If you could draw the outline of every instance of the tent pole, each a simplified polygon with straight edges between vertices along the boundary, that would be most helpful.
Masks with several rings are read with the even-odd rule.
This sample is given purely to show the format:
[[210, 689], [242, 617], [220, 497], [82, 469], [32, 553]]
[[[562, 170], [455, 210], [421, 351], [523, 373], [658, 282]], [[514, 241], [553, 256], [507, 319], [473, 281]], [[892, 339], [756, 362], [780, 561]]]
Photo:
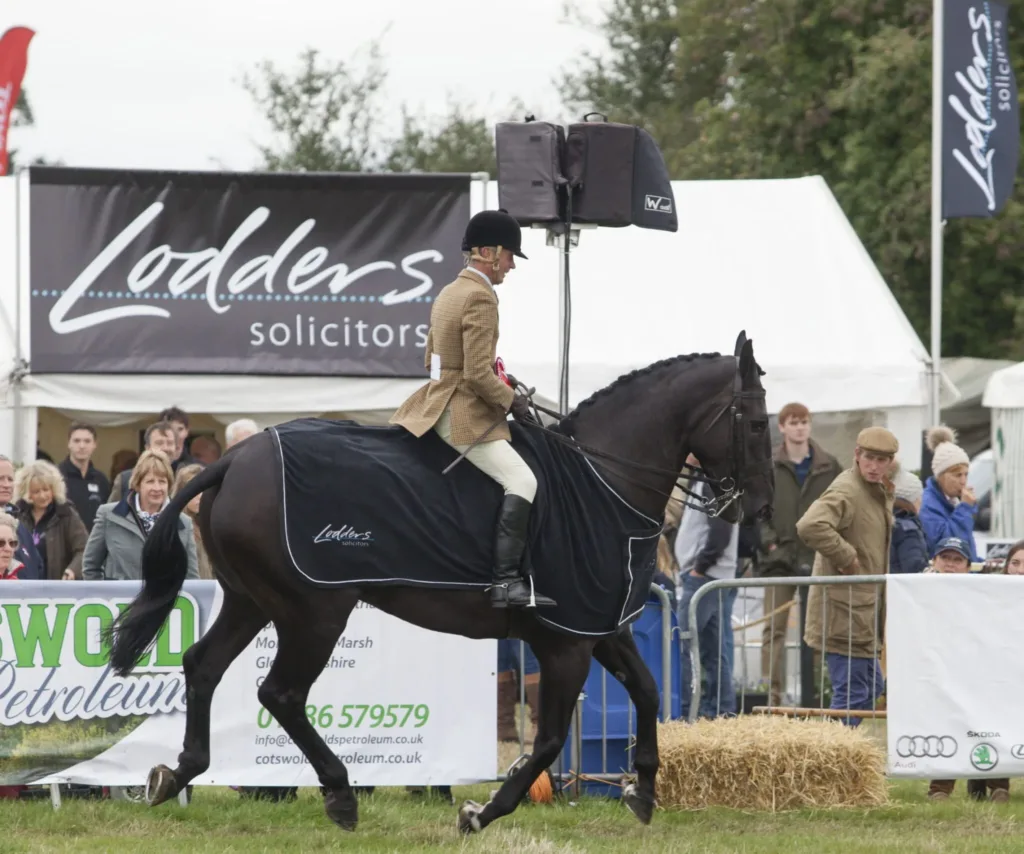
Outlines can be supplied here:
[[941, 422], [941, 337], [943, 269], [942, 174], [942, 92], [944, 20], [943, 0], [933, 0], [932, 132], [931, 264], [931, 363], [929, 403], [929, 425], [934, 426]]
[[24, 414], [21, 398], [21, 368], [23, 361], [22, 338], [22, 299], [23, 283], [22, 261], [22, 185], [25, 172], [19, 167], [15, 179], [15, 263], [16, 267], [15, 280], [15, 330], [14, 362], [8, 379], [12, 400], [14, 431], [12, 446], [12, 453], [15, 465], [27, 463], [24, 446]]

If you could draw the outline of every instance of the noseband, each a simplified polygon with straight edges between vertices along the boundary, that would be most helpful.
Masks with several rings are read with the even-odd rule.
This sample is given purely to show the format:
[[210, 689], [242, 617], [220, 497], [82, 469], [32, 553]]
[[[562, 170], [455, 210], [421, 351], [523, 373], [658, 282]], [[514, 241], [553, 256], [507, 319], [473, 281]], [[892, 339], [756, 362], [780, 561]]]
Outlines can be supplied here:
[[[716, 518], [730, 505], [741, 498], [744, 493], [743, 486], [747, 478], [772, 472], [773, 463], [770, 458], [760, 462], [747, 463], [743, 428], [744, 418], [739, 403], [746, 399], [757, 400], [766, 398], [766, 390], [744, 390], [738, 368], [734, 378], [732, 399], [712, 420], [706, 429], [710, 430], [724, 415], [729, 414], [730, 446], [733, 463], [731, 475], [718, 479], [707, 476], [702, 470], [687, 466], [703, 475], [699, 479], [720, 490], [720, 494], [709, 499], [694, 496], [705, 506], [697, 508]], [[694, 506], [685, 502], [683, 506]]]

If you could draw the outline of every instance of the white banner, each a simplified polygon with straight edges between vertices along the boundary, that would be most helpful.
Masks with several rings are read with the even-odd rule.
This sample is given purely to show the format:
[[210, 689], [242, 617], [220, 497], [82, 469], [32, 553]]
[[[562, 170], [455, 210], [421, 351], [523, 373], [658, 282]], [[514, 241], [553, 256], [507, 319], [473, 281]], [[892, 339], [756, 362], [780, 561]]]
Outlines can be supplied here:
[[[221, 608], [222, 592], [217, 582], [189, 581], [149, 657], [127, 678], [112, 675], [98, 632], [138, 591], [134, 582], [11, 582], [0, 586], [0, 784], [71, 782], [96, 785], [143, 785], [152, 765], [176, 766], [184, 735], [185, 695], [180, 655], [206, 631]], [[476, 640], [426, 631], [363, 604], [354, 611], [328, 665], [310, 691], [306, 709], [308, 720], [347, 766], [352, 785], [453, 785], [494, 779], [496, 772], [496, 640]], [[277, 640], [273, 626], [265, 628], [225, 673], [212, 701], [211, 768], [193, 781], [196, 785], [315, 786], [320, 783], [305, 757], [257, 699], [257, 691], [275, 659]]]
[[887, 582], [886, 665], [889, 773], [896, 778], [953, 779], [1024, 776], [1024, 655], [1024, 578], [1001, 575], [904, 574], [891, 576]]

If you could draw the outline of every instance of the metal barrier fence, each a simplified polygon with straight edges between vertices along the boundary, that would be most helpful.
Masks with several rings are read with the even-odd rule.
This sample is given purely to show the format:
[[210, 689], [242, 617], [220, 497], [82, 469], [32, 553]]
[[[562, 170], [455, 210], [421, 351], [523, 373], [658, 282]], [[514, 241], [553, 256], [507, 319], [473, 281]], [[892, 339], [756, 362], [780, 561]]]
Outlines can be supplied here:
[[[767, 657], [767, 696], [763, 709], [777, 713], [782, 712], [844, 718], [851, 723], [862, 718], [884, 716], [873, 711], [880, 693], [879, 624], [884, 602], [885, 575], [857, 576], [753, 578], [715, 579], [702, 585], [687, 603], [685, 624], [680, 614], [680, 651], [690, 670], [689, 702], [685, 717], [692, 724], [700, 714], [703, 686], [702, 655], [698, 617], [702, 601], [716, 591], [718, 595], [717, 612], [720, 616], [729, 616], [724, 600], [728, 591], [752, 588], [798, 587], [805, 591], [814, 586], [828, 587], [847, 586], [847, 596], [830, 600], [841, 609], [845, 606], [847, 619], [846, 654], [828, 650], [835, 645], [836, 638], [829, 635], [829, 595], [822, 595], [821, 640], [817, 651], [820, 657], [817, 700], [808, 696], [814, 662], [815, 649], [804, 641], [808, 595], [801, 595], [799, 603], [792, 600], [779, 607], [773, 597], [764, 596], [764, 601], [772, 606], [764, 616], [740, 628], [745, 630], [761, 623], [768, 623], [762, 637], [773, 639]], [[800, 705], [784, 706], [775, 695], [774, 666], [778, 665], [780, 673], [784, 670], [787, 645], [782, 643], [783, 658], [776, 663], [775, 620], [785, 620], [788, 629], [790, 608], [795, 604], [800, 608], [799, 635], [802, 695]], [[870, 585], [882, 589], [870, 604], [873, 617], [873, 627], [870, 656], [854, 656], [854, 585]], [[839, 656], [832, 661], [840, 673], [841, 659], [845, 658], [846, 685], [829, 685], [845, 697], [845, 704], [824, 711], [825, 678], [829, 656]], [[872, 663], [867, 666], [871, 680], [870, 707], [852, 701], [854, 662], [862, 659]], [[719, 646], [714, 657], [719, 670], [708, 684], [720, 686], [725, 675], [728, 682], [727, 691], [736, 691], [725, 643], [726, 633], [718, 629]], [[746, 711], [746, 694], [749, 680], [742, 678], [738, 708], [739, 713]], [[722, 693], [719, 689], [712, 716], [735, 713], [731, 708], [723, 712], [721, 704]], [[747, 664], [746, 645], [740, 647], [745, 669]], [[760, 659], [765, 660], [763, 644]]]
[[[673, 617], [677, 607], [667, 590], [653, 583], [650, 592], [657, 599], [660, 610], [661, 692], [661, 720], [672, 720], [672, 689], [679, 685], [679, 672], [673, 665], [673, 646], [674, 636]], [[588, 696], [583, 690], [577, 700], [569, 741], [569, 756], [567, 768], [563, 751], [549, 770], [556, 781], [571, 783], [575, 795], [579, 795], [579, 785], [583, 752], [584, 701]], [[601, 770], [587, 771], [584, 776], [589, 780], [615, 782], [621, 779], [623, 771], [609, 771], [608, 756], [609, 735], [608, 728], [608, 703], [607, 680], [615, 678], [600, 667]], [[518, 640], [519, 658], [518, 681], [518, 704], [522, 711], [518, 726], [520, 756], [529, 752], [527, 748], [526, 643]], [[630, 702], [627, 706], [627, 731], [632, 734], [634, 709]], [[634, 744], [629, 742], [626, 767], [632, 768]], [[508, 777], [506, 773], [496, 778], [502, 781]], [[629, 628], [633, 633], [634, 623]]]

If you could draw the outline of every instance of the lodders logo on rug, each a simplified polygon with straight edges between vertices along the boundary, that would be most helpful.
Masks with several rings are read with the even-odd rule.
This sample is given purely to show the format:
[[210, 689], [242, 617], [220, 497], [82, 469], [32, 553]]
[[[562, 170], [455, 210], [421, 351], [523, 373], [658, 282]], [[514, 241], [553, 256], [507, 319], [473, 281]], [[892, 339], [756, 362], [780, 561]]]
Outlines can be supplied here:
[[373, 540], [372, 531], [359, 532], [348, 524], [337, 528], [328, 523], [313, 539], [314, 544], [325, 543], [335, 543], [347, 546], [369, 547]]

